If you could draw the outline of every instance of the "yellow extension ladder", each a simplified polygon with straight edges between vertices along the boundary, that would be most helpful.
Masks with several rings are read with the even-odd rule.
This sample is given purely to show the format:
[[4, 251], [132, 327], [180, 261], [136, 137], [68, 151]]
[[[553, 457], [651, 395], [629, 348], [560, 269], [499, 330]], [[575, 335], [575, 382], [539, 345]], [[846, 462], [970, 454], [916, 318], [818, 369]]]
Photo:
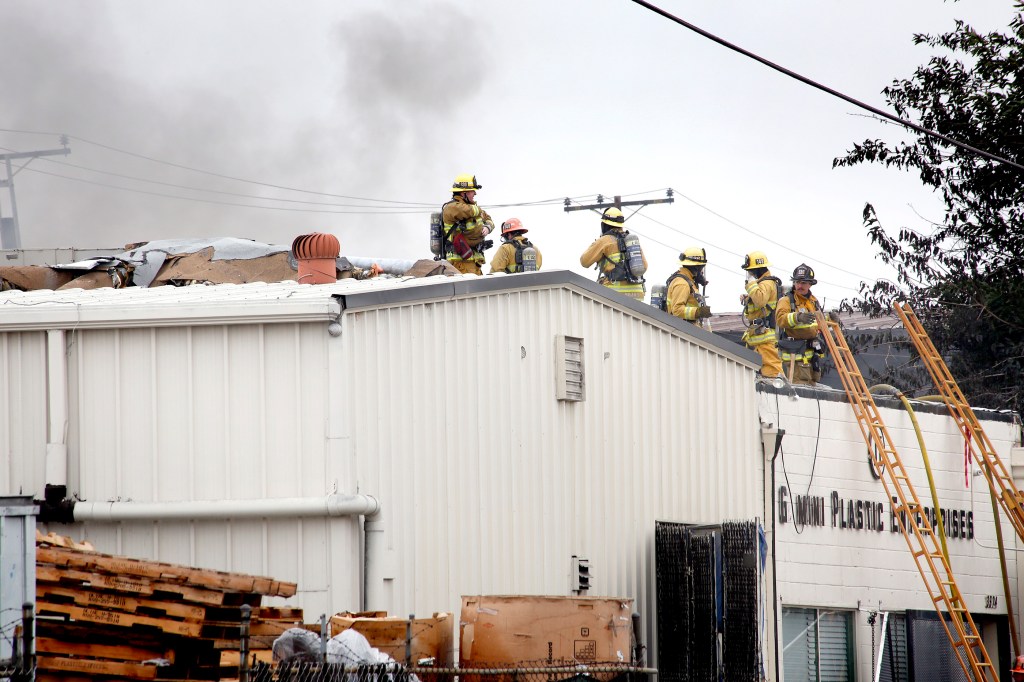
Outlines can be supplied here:
[[944, 398], [950, 413], [967, 440], [975, 460], [984, 463], [982, 470], [990, 487], [1012, 524], [1019, 538], [1024, 539], [1024, 496], [1016, 486], [1012, 477], [988, 438], [958, 385], [911, 307], [908, 303], [895, 302], [894, 308], [916, 348], [936, 387]]
[[906, 471], [877, 407], [838, 324], [828, 321], [819, 310], [815, 315], [845, 389], [859, 426], [885, 490], [901, 532], [905, 539], [958, 660], [967, 678], [976, 682], [997, 682], [999, 677], [987, 653], [980, 634], [963, 599], [950, 566], [942, 551], [934, 531]]

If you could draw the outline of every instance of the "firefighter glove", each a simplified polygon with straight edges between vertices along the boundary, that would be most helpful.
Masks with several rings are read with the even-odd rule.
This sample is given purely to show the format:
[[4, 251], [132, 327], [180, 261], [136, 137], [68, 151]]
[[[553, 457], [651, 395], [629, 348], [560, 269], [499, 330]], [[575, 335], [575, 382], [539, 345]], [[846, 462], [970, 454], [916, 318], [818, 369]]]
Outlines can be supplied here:
[[841, 326], [841, 320], [839, 312], [834, 310], [828, 312], [828, 318], [833, 322]]
[[801, 311], [796, 313], [795, 320], [797, 324], [802, 325], [809, 325], [815, 323], [815, 319], [814, 314], [806, 311]]
[[710, 318], [712, 314], [710, 307], [706, 305], [702, 305], [697, 308], [696, 318], [701, 319]]

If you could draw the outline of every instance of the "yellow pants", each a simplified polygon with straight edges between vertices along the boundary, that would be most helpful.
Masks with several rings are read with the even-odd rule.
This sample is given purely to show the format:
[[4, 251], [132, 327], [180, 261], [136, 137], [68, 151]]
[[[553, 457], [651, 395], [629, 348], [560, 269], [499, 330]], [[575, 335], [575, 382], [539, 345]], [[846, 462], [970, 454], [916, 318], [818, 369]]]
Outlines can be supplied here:
[[482, 276], [483, 274], [479, 263], [473, 261], [460, 260], [456, 261], [449, 261], [461, 274], [472, 274]]
[[761, 355], [762, 361], [761, 374], [765, 377], [775, 377], [780, 375], [783, 369], [781, 360], [779, 354], [777, 343], [773, 342], [768, 342], [752, 347]]

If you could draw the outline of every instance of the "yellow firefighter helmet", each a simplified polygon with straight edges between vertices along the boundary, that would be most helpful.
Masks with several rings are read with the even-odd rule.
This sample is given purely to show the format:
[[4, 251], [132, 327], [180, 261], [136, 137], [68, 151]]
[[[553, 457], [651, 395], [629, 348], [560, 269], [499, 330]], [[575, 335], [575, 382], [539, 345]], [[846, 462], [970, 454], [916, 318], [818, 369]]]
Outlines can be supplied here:
[[617, 208], [612, 207], [605, 210], [602, 215], [601, 223], [609, 226], [613, 228], [623, 228], [624, 226], [625, 218], [621, 211]]
[[741, 267], [745, 270], [750, 270], [770, 267], [771, 264], [768, 259], [765, 253], [761, 251], [752, 251], [747, 254]]
[[468, 191], [474, 191], [482, 189], [482, 185], [479, 185], [475, 175], [467, 174], [459, 174], [456, 178], [452, 186], [452, 193], [458, 193]]
[[680, 255], [680, 264], [684, 266], [705, 266], [707, 263], [706, 252], [704, 248], [692, 246], [685, 249]]

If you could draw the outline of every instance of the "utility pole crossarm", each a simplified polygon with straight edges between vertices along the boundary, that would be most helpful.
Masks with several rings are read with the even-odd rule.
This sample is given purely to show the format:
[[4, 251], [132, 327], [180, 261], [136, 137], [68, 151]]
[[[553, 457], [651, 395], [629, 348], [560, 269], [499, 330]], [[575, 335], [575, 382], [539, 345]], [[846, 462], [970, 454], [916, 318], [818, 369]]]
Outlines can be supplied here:
[[28, 152], [17, 152], [0, 154], [0, 160], [11, 160], [25, 158], [32, 158], [42, 156], [65, 155], [69, 154], [70, 150], [67, 146], [61, 149], [57, 149]]
[[675, 198], [669, 197], [668, 198], [648, 200], [620, 201], [612, 203], [604, 202], [586, 205], [567, 206], [563, 207], [566, 212], [614, 207], [618, 208], [626, 206], [673, 203]]

